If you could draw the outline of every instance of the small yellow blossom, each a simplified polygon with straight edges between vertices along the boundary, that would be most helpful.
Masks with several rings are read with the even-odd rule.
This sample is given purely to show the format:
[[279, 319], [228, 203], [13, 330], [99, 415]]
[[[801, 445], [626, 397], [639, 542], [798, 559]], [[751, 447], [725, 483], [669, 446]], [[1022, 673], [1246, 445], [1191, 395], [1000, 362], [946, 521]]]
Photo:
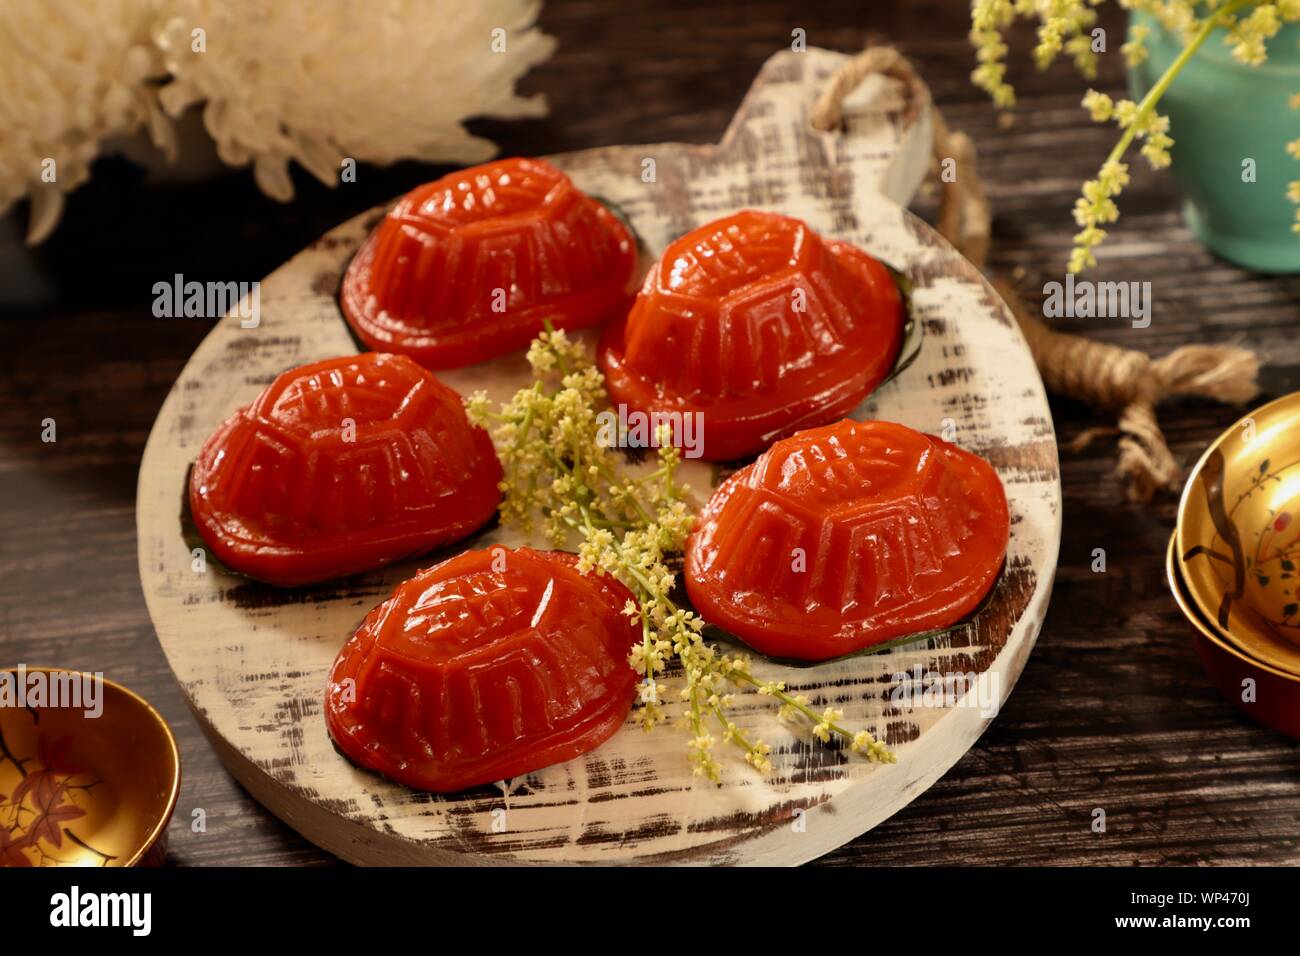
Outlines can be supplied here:
[[1121, 51], [1128, 66], [1138, 66], [1148, 58], [1149, 53], [1145, 44], [1150, 32], [1150, 28], [1142, 24], [1136, 24], [1129, 30], [1129, 39], [1121, 47]]
[[771, 747], [760, 741], [745, 753], [745, 760], [761, 774], [766, 775], [772, 771], [772, 763], [770, 759]]
[[1089, 88], [1083, 99], [1082, 105], [1088, 110], [1093, 121], [1098, 122], [1104, 122], [1110, 120], [1114, 114], [1114, 104], [1110, 96]]
[[1252, 66], [1259, 66], [1267, 60], [1267, 43], [1281, 28], [1282, 20], [1274, 3], [1259, 3], [1247, 16], [1238, 18], [1228, 33], [1225, 42], [1231, 47], [1233, 56], [1240, 61]]
[[869, 761], [884, 763], [895, 763], [897, 758], [886, 746], [878, 741], [867, 731], [860, 731], [852, 737], [851, 748], [853, 752], [863, 754]]
[[491, 418], [490, 401], [485, 390], [476, 390], [465, 400], [466, 413], [471, 422], [477, 425], [486, 426]]

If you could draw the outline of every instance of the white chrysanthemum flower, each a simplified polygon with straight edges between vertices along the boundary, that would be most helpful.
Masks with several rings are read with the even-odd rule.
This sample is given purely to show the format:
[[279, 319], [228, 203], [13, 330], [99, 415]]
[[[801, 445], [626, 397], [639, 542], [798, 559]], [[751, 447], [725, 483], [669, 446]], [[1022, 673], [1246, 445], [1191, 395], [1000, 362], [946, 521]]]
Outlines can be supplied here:
[[328, 185], [338, 182], [344, 159], [382, 163], [411, 158], [432, 162], [478, 163], [494, 155], [494, 145], [465, 131], [463, 120], [473, 116], [516, 117], [541, 115], [546, 109], [542, 97], [522, 98], [513, 91], [519, 77], [551, 54], [555, 41], [535, 28], [539, 0], [331, 0], [327, 3], [274, 0], [164, 0], [154, 37], [172, 79], [158, 95], [171, 116], [202, 103], [204, 122], [224, 162], [236, 165], [253, 164], [256, 182], [267, 194], [284, 201], [294, 194], [287, 164], [294, 159]]
[[0, 215], [24, 196], [32, 200], [27, 241], [37, 243], [50, 234], [63, 210], [64, 194], [88, 179], [90, 165], [106, 138], [130, 134], [145, 126], [156, 144], [169, 153], [173, 148], [171, 125], [158, 108], [150, 80], [158, 78], [159, 58], [148, 37], [155, 0], [8, 0], [0, 26]]

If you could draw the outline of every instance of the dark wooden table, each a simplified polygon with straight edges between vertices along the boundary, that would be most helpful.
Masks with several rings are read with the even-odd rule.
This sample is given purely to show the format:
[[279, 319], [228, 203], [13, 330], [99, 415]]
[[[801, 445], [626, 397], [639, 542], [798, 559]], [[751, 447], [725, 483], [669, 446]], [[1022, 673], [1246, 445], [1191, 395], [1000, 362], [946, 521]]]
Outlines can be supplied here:
[[[211, 322], [151, 316], [152, 284], [180, 272], [188, 279], [259, 279], [327, 228], [438, 173], [413, 163], [382, 170], [363, 166], [358, 182], [331, 191], [299, 174], [299, 199], [284, 207], [258, 194], [247, 171], [190, 186], [156, 186], [123, 161], [105, 160], [75, 195], [54, 238], [33, 252], [21, 248], [15, 216], [0, 222], [0, 505], [0, 663], [50, 664], [104, 672], [149, 697], [172, 723], [182, 747], [185, 783], [171, 832], [170, 861], [177, 864], [322, 864], [334, 861], [263, 810], [227, 775], [190, 717], [153, 634], [137, 576], [134, 514], [137, 467], [152, 421], [169, 387]], [[1054, 597], [1039, 643], [1006, 708], [975, 747], [932, 789], [878, 829], [822, 859], [825, 864], [1300, 862], [1300, 745], [1244, 720], [1216, 694], [1193, 656], [1187, 631], [1165, 590], [1162, 564], [1176, 503], [1127, 504], [1112, 474], [1113, 448], [1103, 440], [1081, 454], [1062, 453], [1065, 531]], [[550, 119], [474, 125], [509, 153], [538, 154], [626, 142], [715, 141], [762, 61], [802, 26], [810, 44], [852, 51], [869, 39], [893, 42], [917, 62], [951, 124], [975, 137], [996, 215], [994, 262], [1024, 268], [1031, 286], [1061, 273], [1072, 230], [1068, 214], [1082, 179], [1090, 177], [1113, 141], [1110, 130], [1090, 124], [1077, 107], [1084, 85], [1066, 66], [1036, 75], [1029, 65], [1030, 34], [1018, 33], [1012, 75], [1021, 99], [1015, 126], [1002, 130], [985, 98], [968, 83], [967, 4], [959, 0], [813, 4], [549, 0], [542, 22], [561, 41], [557, 55], [527, 79], [525, 89], [549, 95]], [[1135, 163], [1119, 226], [1097, 279], [1151, 280], [1156, 311], [1145, 331], [1115, 321], [1076, 320], [1071, 328], [1159, 354], [1188, 341], [1241, 341], [1260, 351], [1268, 396], [1300, 387], [1300, 278], [1256, 277], [1216, 260], [1181, 225], [1172, 184]], [[1175, 452], [1188, 462], [1240, 412], [1207, 402], [1165, 407], [1161, 417]], [[1079, 404], [1053, 400], [1061, 443], [1100, 420]], [[1106, 19], [1111, 38], [1098, 87], [1121, 92], [1120, 20]], [[41, 421], [57, 420], [58, 443], [40, 442]], [[1090, 571], [1092, 550], [1107, 551], [1106, 572]], [[1106, 833], [1091, 830], [1094, 808], [1106, 810]], [[190, 829], [194, 809], [206, 810], [206, 833]]]

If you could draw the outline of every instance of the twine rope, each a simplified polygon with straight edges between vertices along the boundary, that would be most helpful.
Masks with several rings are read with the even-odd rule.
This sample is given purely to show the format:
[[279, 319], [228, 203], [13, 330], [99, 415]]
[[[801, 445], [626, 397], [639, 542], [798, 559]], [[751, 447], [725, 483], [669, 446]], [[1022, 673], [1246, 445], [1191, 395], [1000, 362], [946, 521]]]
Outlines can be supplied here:
[[[1012, 310], [1049, 391], [1081, 400], [1097, 411], [1118, 415], [1116, 426], [1087, 429], [1067, 447], [1078, 451], [1102, 435], [1119, 435], [1117, 470], [1131, 501], [1148, 502], [1158, 491], [1178, 492], [1183, 468], [1169, 449], [1154, 410], [1165, 399], [1176, 396], [1201, 396], [1232, 404], [1246, 403], [1257, 395], [1258, 358], [1252, 351], [1232, 345], [1186, 345], [1156, 360], [1144, 352], [1056, 331], [1027, 307], [1011, 278], [992, 273], [988, 268], [992, 214], [979, 174], [975, 146], [968, 136], [950, 129], [938, 109], [930, 103], [934, 132], [930, 176], [940, 179], [941, 194], [935, 229], [976, 266], [990, 274], [991, 282]], [[868, 76], [877, 73], [893, 77], [918, 90], [926, 90], [912, 64], [892, 47], [869, 47], [837, 69], [809, 115], [812, 126], [827, 132], [841, 124], [844, 99]], [[945, 158], [954, 160], [958, 172], [951, 183], [935, 176]]]

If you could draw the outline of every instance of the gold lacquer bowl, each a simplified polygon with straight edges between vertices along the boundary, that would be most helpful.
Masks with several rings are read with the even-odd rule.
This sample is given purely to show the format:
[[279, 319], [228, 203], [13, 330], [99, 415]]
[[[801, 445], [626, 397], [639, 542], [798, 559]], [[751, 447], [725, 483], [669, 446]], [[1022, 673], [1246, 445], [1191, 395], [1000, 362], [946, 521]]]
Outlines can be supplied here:
[[141, 697], [112, 681], [63, 669], [18, 667], [0, 671], [0, 866], [132, 866], [162, 863], [167, 827], [180, 791], [180, 759], [174, 737], [160, 714]]
[[1249, 656], [1276, 669], [1300, 676], [1300, 393], [1294, 393], [1251, 412], [1216, 439], [1194, 468], [1180, 500], [1175, 537], [1180, 572], [1188, 594], [1200, 613], [1219, 634]]
[[1249, 656], [1223, 638], [1198, 609], [1192, 600], [1181, 575], [1176, 531], [1170, 541], [1167, 553], [1167, 576], [1170, 589], [1178, 606], [1192, 627], [1194, 647], [1203, 666], [1222, 696], [1248, 716], [1293, 738], [1300, 739], [1300, 677], [1267, 665]]

